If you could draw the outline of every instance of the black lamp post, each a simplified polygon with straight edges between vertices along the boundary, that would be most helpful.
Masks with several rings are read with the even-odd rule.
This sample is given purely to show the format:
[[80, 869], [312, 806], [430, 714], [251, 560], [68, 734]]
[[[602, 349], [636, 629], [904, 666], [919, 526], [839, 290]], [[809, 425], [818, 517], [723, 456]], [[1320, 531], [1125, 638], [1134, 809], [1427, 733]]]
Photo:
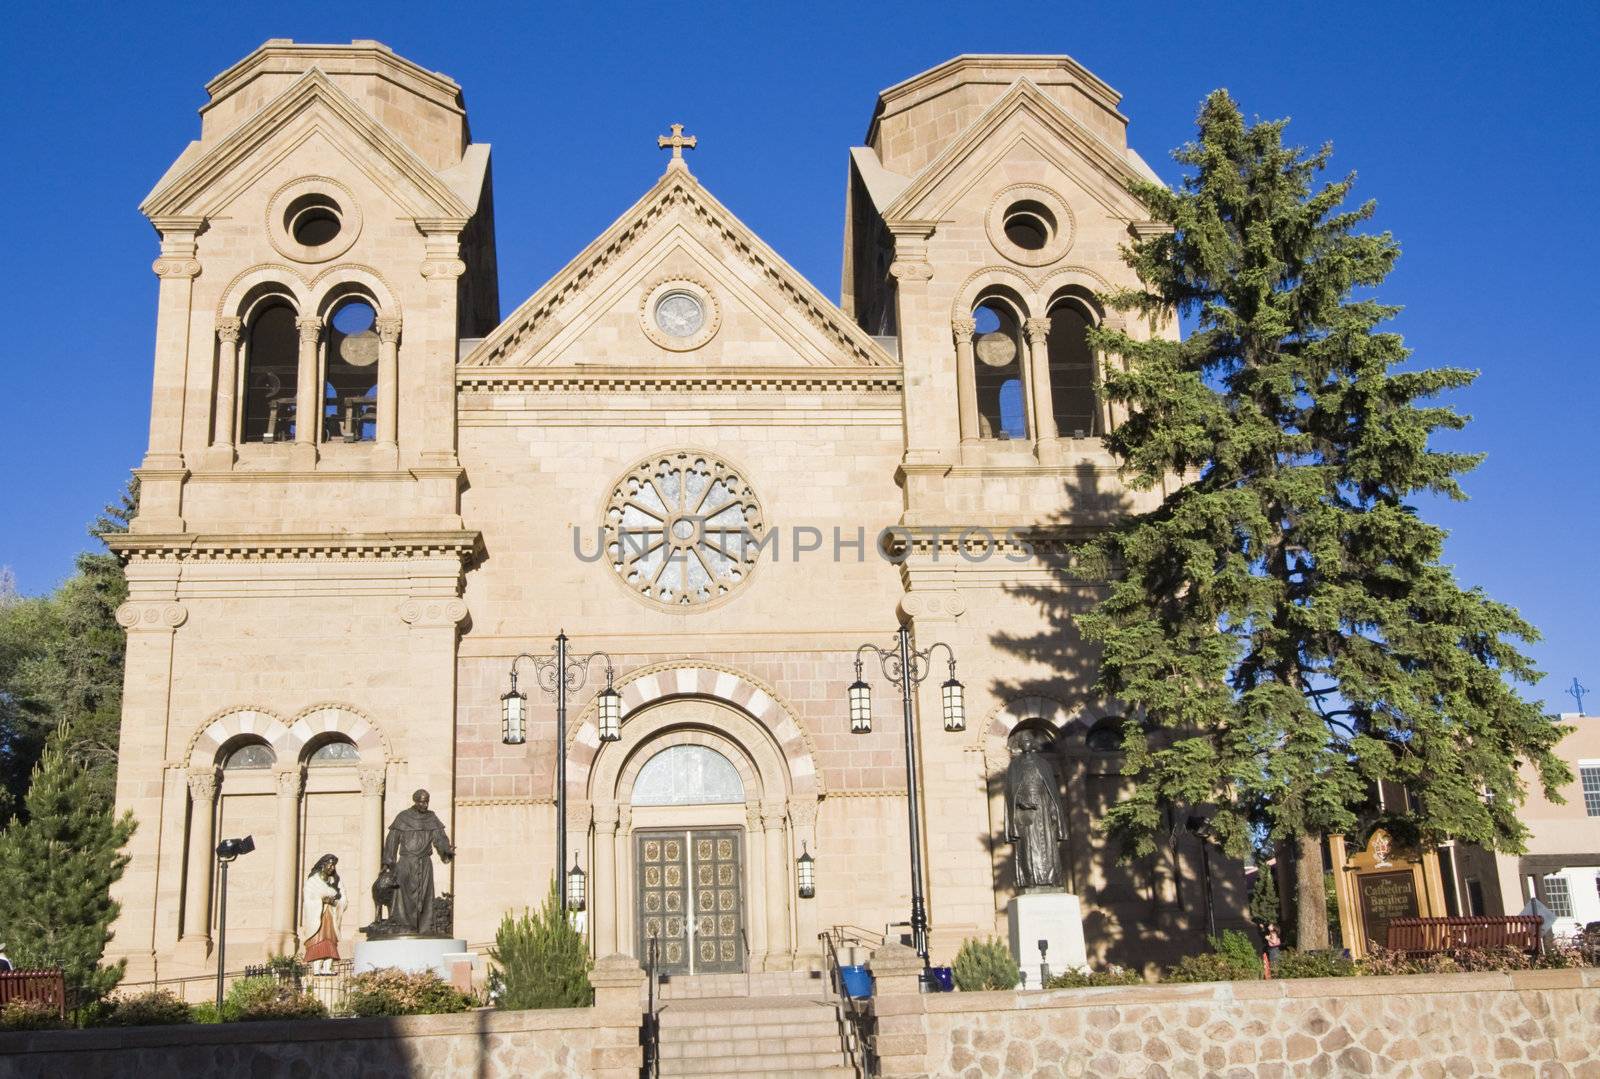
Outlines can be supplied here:
[[[565, 868], [567, 859], [566, 814], [566, 729], [568, 696], [582, 687], [587, 678], [590, 664], [599, 657], [605, 661], [606, 687], [598, 696], [598, 718], [599, 736], [602, 743], [620, 740], [620, 695], [614, 688], [614, 671], [611, 656], [599, 651], [580, 657], [569, 658], [567, 637], [563, 631], [556, 637], [554, 655], [539, 656], [523, 653], [513, 658], [510, 670], [510, 690], [502, 696], [502, 742], [508, 745], [520, 745], [526, 741], [526, 694], [518, 690], [517, 663], [526, 659], [534, 664], [537, 680], [544, 692], [555, 695], [557, 719], [557, 873]], [[574, 886], [582, 893], [582, 875], [574, 860], [573, 872], [579, 875], [575, 885], [570, 874], [567, 886], [559, 889], [563, 914], [570, 909], [569, 894]]]
[[1211, 937], [1216, 937], [1216, 928], [1209, 851], [1212, 835], [1209, 817], [1196, 815], [1187, 819], [1187, 830], [1198, 838], [1201, 846], [1203, 877], [1203, 894], [1208, 932]]
[[255, 848], [252, 835], [239, 838], [224, 840], [214, 849], [221, 865], [219, 896], [216, 995], [215, 1005], [220, 1019], [224, 993], [226, 914], [229, 864], [239, 856], [252, 852]]
[[949, 679], [941, 686], [943, 728], [949, 733], [965, 730], [963, 685], [955, 678], [955, 657], [949, 646], [940, 641], [921, 651], [912, 648], [909, 626], [902, 624], [898, 632], [896, 646], [888, 650], [866, 643], [856, 650], [856, 678], [848, 690], [850, 728], [852, 733], [862, 734], [871, 732], [871, 692], [863, 677], [863, 654], [870, 651], [878, 658], [884, 677], [901, 689], [906, 760], [912, 903], [911, 924], [915, 949], [926, 965], [928, 958], [928, 922], [922, 885], [915, 720], [912, 699], [912, 687], [925, 681], [930, 673], [932, 652], [942, 647], [948, 655]]

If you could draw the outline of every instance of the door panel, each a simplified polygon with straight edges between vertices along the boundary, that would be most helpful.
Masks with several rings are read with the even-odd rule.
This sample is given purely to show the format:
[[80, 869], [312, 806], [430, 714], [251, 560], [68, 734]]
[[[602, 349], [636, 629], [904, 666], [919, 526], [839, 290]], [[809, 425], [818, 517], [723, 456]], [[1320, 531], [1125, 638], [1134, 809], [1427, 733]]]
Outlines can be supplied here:
[[666, 974], [743, 972], [745, 958], [742, 891], [742, 835], [737, 829], [697, 829], [643, 832], [636, 836], [638, 943], [641, 955], [646, 954], [651, 937], [659, 938], [659, 967]]

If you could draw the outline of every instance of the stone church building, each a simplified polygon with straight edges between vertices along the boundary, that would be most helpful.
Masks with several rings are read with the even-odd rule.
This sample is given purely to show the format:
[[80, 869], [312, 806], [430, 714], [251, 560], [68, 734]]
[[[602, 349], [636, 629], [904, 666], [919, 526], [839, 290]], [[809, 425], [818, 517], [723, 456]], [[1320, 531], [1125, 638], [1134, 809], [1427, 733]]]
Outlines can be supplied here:
[[[1087, 695], [1094, 668], [1065, 619], [1094, 593], [1065, 579], [1050, 554], [1066, 539], [1154, 496], [1123, 492], [1099, 437], [1119, 416], [1099, 398], [1085, 328], [1110, 317], [1095, 295], [1132, 280], [1118, 247], [1152, 226], [1124, 186], [1155, 175], [1128, 146], [1117, 93], [1067, 56], [959, 56], [880, 93], [861, 145], [844, 152], [843, 273], [838, 303], [803, 278], [696, 179], [681, 128], [657, 146], [617, 146], [618, 167], [664, 172], [533, 296], [500, 302], [490, 148], [472, 139], [461, 87], [374, 42], [311, 46], [273, 39], [209, 82], [199, 132], [140, 206], [160, 236], [153, 400], [138, 519], [117, 543], [131, 589], [118, 803], [137, 817], [112, 950], [135, 980], [197, 973], [216, 960], [220, 839], [252, 834], [256, 849], [230, 865], [227, 918], [230, 966], [299, 945], [300, 888], [319, 856], [336, 853], [347, 896], [342, 953], [368, 921], [385, 824], [425, 787], [458, 853], [435, 877], [454, 898], [454, 934], [483, 946], [506, 911], [539, 906], [557, 869], [557, 798], [565, 793], [568, 860], [587, 874], [586, 928], [595, 954], [641, 954], [641, 939], [662, 937], [669, 970], [786, 970], [819, 956], [818, 931], [841, 924], [897, 934], [911, 907], [906, 768], [900, 693], [869, 654], [873, 729], [853, 733], [846, 698], [861, 643], [890, 648], [903, 621], [920, 649], [947, 644], [966, 692], [963, 730], [941, 723], [942, 648], [915, 689], [921, 832], [934, 961], [948, 961], [963, 939], [1005, 932], [1011, 873], [1001, 782], [1019, 731], [1046, 735], [1066, 806], [1067, 885], [1082, 898], [1090, 956], [1130, 964], [1193, 946], [1203, 923], [1201, 850], [1179, 821], [1162, 856], [1124, 866], [1096, 823], [1119, 789], [1113, 704]], [[572, 695], [565, 745], [532, 663], [517, 668], [528, 698], [526, 742], [503, 739], [501, 702], [516, 655], [548, 653], [563, 629], [575, 655], [605, 652], [621, 701], [620, 738], [602, 741], [596, 721], [608, 663], [597, 657]], [[815, 859], [814, 895], [798, 887], [801, 855]]]

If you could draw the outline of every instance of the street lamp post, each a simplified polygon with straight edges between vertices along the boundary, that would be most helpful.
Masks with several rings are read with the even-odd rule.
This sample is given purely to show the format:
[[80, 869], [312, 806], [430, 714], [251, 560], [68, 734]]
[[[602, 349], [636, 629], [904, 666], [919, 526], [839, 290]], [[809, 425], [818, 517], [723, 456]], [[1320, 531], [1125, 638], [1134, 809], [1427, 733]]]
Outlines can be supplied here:
[[1208, 934], [1213, 938], [1217, 935], [1214, 906], [1212, 877], [1209, 856], [1209, 849], [1212, 838], [1210, 818], [1194, 814], [1187, 819], [1187, 830], [1200, 841], [1202, 858], [1203, 895]]
[[[558, 634], [553, 655], [539, 656], [523, 653], [513, 658], [510, 669], [510, 690], [502, 696], [502, 739], [505, 744], [522, 744], [526, 737], [526, 694], [518, 690], [517, 663], [526, 659], [534, 665], [536, 678], [541, 688], [555, 697], [557, 720], [557, 874], [566, 873], [567, 838], [566, 833], [566, 735], [567, 705], [570, 694], [580, 689], [586, 681], [590, 665], [597, 657], [605, 661], [606, 687], [599, 695], [598, 721], [600, 741], [614, 742], [620, 739], [620, 695], [614, 688], [614, 667], [610, 655], [599, 650], [582, 657], [569, 657], [568, 638], [563, 631]], [[574, 859], [573, 869], [559, 891], [563, 915], [574, 905], [581, 910], [584, 903], [581, 891], [575, 896], [568, 896], [574, 887], [582, 889], [582, 874]]]
[[239, 838], [227, 839], [218, 844], [215, 851], [220, 863], [220, 871], [216, 992], [215, 1005], [220, 1019], [224, 994], [226, 931], [226, 914], [229, 866], [238, 856], [252, 852], [255, 848], [252, 835]]
[[928, 921], [923, 891], [915, 720], [912, 698], [913, 687], [926, 680], [930, 672], [932, 652], [942, 647], [948, 655], [949, 677], [942, 687], [942, 714], [944, 730], [956, 733], [965, 729], [963, 685], [954, 677], [956, 663], [953, 651], [946, 643], [938, 642], [921, 651], [912, 648], [910, 627], [901, 623], [894, 648], [884, 649], [865, 643], [857, 649], [855, 662], [856, 678], [848, 690], [850, 726], [852, 733], [863, 734], [871, 731], [870, 688], [863, 678], [863, 655], [871, 651], [879, 661], [884, 677], [901, 690], [904, 730], [907, 783], [912, 906], [911, 923], [915, 950], [927, 965], [928, 960]]

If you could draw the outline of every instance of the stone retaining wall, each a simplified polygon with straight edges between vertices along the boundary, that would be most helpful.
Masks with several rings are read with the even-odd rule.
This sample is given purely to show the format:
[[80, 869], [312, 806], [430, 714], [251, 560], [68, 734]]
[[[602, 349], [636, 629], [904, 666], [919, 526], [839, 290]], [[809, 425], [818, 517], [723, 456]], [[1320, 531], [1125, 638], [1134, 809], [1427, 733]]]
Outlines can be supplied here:
[[1252, 1077], [1322, 1076], [1469, 1077], [1484, 1075], [1600, 1079], [1600, 970], [1555, 970], [1510, 973], [1321, 979], [1001, 993], [887, 994], [880, 978], [877, 1043], [885, 1076], [990, 1077], [1163, 1076]]

